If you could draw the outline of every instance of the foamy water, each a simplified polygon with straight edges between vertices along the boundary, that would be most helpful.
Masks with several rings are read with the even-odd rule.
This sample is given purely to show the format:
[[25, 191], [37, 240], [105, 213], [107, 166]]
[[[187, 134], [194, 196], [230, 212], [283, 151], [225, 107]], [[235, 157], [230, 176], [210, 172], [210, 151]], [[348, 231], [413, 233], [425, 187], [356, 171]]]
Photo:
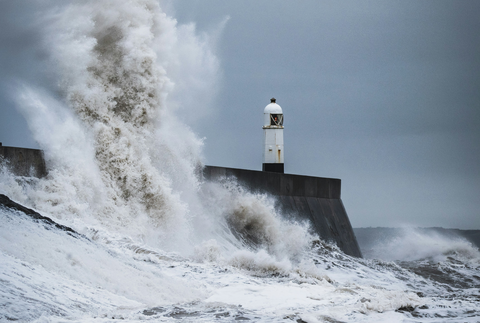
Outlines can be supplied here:
[[[34, 221], [22, 213], [0, 207], [0, 276], [0, 319], [43, 322], [124, 320], [129, 321], [220, 321], [249, 320], [265, 322], [291, 321], [322, 322], [435, 322], [441, 320], [478, 322], [479, 266], [478, 250], [464, 244], [438, 249], [430, 247], [443, 241], [441, 237], [413, 237], [423, 243], [396, 249], [400, 244], [385, 245], [384, 255], [390, 250], [401, 257], [381, 260], [362, 260], [347, 256], [334, 246], [326, 244], [310, 233], [306, 224], [286, 222], [275, 209], [273, 197], [249, 193], [234, 182], [206, 183], [201, 177], [203, 143], [177, 116], [178, 109], [188, 109], [190, 115], [202, 114], [205, 93], [213, 93], [219, 74], [219, 64], [205, 36], [198, 36], [193, 25], [181, 26], [164, 13], [155, 0], [79, 2], [59, 5], [44, 14], [44, 44], [50, 50], [51, 67], [58, 77], [58, 88], [39, 88], [26, 84], [20, 85], [14, 97], [45, 154], [49, 175], [42, 179], [15, 177], [4, 167], [0, 170], [0, 193], [76, 230], [81, 235], [72, 235]], [[432, 278], [428, 270], [438, 275]]]

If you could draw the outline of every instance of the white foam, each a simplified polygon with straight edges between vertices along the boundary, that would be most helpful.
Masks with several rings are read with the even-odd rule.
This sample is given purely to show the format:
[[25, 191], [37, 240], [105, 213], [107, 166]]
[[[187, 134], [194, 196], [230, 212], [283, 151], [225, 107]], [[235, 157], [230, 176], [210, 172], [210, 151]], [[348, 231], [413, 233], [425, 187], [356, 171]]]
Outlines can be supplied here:
[[459, 236], [448, 236], [432, 230], [425, 230], [413, 228], [403, 228], [398, 231], [399, 234], [392, 237], [388, 237], [381, 241], [378, 241], [374, 247], [374, 257], [385, 260], [404, 260], [408, 261], [424, 259], [432, 259], [435, 261], [445, 261], [446, 257], [453, 254], [460, 256], [466, 259], [480, 259], [480, 251], [464, 238]]
[[202, 294], [191, 283], [187, 285], [174, 277], [159, 271], [157, 267], [153, 267], [145, 263], [135, 262], [123, 256], [121, 250], [106, 249], [81, 237], [74, 237], [62, 231], [44, 228], [41, 223], [35, 223], [29, 220], [19, 212], [4, 213], [1, 227], [2, 233], [0, 237], [3, 252], [10, 257], [14, 257], [32, 266], [40, 266], [45, 270], [55, 275], [83, 284], [92, 288], [98, 288], [140, 303], [150, 305], [197, 299]]
[[[191, 218], [195, 215], [187, 201], [194, 198], [199, 184], [195, 172], [201, 164], [201, 141], [166, 108], [166, 98], [174, 83], [166, 76], [166, 67], [180, 63], [173, 52], [166, 53], [165, 48], [175, 49], [175, 44], [185, 39], [190, 42], [191, 56], [202, 55], [206, 58], [194, 60], [199, 67], [206, 60], [215, 61], [214, 57], [205, 45], [196, 41], [195, 29], [178, 31], [175, 20], [163, 14], [157, 2], [146, 0], [117, 3], [113, 1], [78, 3], [63, 7], [49, 15], [50, 24], [45, 29], [45, 41], [51, 51], [52, 64], [61, 80], [61, 91], [67, 95], [61, 101], [43, 90], [24, 85], [20, 88], [17, 103], [27, 119], [36, 139], [44, 150], [50, 175], [41, 181], [34, 193], [28, 192], [32, 206], [73, 224], [71, 216], [84, 218], [87, 223], [105, 226], [166, 247], [185, 249], [184, 241], [188, 240]], [[190, 58], [183, 49], [184, 60]], [[205, 77], [205, 73], [200, 73], [196, 77]]]

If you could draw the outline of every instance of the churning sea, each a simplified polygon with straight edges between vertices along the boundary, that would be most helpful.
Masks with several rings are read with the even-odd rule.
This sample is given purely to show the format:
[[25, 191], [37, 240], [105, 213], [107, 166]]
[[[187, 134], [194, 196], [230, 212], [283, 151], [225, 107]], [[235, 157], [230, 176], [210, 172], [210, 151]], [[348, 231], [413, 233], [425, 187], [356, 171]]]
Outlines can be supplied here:
[[[4, 162], [0, 169], [0, 193], [73, 231], [33, 217], [0, 204], [0, 320], [24, 322], [233, 322], [480, 322], [480, 252], [468, 240], [412, 231], [402, 239], [369, 247], [367, 259], [351, 258], [310, 231], [308, 224], [288, 221], [274, 209], [274, 197], [248, 192], [232, 181], [205, 183], [199, 175], [203, 163], [202, 142], [176, 115], [180, 102], [174, 101], [195, 91], [209, 94], [218, 73], [218, 62], [204, 37], [198, 36], [191, 25], [178, 26], [175, 19], [166, 15], [156, 0], [58, 2], [43, 12], [37, 26], [49, 79], [52, 84], [31, 85], [27, 80], [12, 90], [13, 100], [25, 118], [36, 141], [44, 152], [49, 175], [42, 179], [12, 175]], [[201, 107], [191, 103], [188, 114], [195, 116]]]
[[[265, 246], [249, 244], [245, 241], [232, 248], [227, 239], [210, 239], [197, 244], [188, 254], [165, 250], [133, 237], [75, 220], [76, 232], [33, 218], [20, 211], [1, 205], [0, 210], [0, 320], [26, 322], [107, 322], [119, 320], [126, 322], [231, 322], [242, 321], [265, 322], [478, 322], [480, 318], [480, 251], [464, 238], [430, 234], [414, 229], [406, 229], [405, 240], [396, 239], [368, 250], [369, 257], [376, 252], [383, 255], [386, 244], [416, 246], [405, 260], [358, 259], [345, 255], [335, 246], [315, 239], [292, 254], [275, 252]], [[410, 242], [412, 237], [417, 239], [417, 244]], [[392, 248], [391, 257], [398, 251]], [[230, 229], [225, 226], [225, 236]]]

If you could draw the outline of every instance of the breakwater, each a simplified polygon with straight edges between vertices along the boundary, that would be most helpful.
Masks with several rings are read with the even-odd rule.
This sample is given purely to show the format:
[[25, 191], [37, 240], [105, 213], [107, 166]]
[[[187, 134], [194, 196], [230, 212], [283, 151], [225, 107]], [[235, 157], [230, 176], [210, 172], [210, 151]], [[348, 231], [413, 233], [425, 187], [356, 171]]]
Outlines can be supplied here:
[[[337, 179], [306, 176], [269, 172], [239, 169], [211, 166], [205, 166], [203, 174], [206, 180], [218, 180], [231, 177], [236, 178], [237, 182], [253, 192], [266, 193], [275, 196], [276, 203], [275, 207], [282, 214], [293, 220], [308, 221], [313, 229], [323, 240], [335, 243], [346, 254], [357, 257], [362, 257], [360, 249], [341, 198], [341, 180]], [[6, 163], [11, 172], [19, 176], [27, 176], [42, 177], [46, 175], [47, 171], [42, 150], [2, 146], [0, 143], [0, 163]]]
[[337, 179], [306, 176], [269, 172], [239, 169], [211, 166], [205, 166], [204, 175], [207, 180], [219, 180], [230, 177], [236, 178], [237, 182], [253, 192], [270, 194], [276, 197], [276, 207], [282, 214], [295, 220], [305, 220], [309, 222], [313, 230], [324, 240], [336, 243], [341, 250], [350, 256], [362, 257], [362, 255], [353, 230], [341, 198], [341, 180]]
[[4, 146], [0, 142], [0, 164], [5, 163], [10, 171], [17, 176], [45, 177], [47, 173], [46, 166], [44, 158], [43, 151], [37, 149], [33, 149], [14, 147]]

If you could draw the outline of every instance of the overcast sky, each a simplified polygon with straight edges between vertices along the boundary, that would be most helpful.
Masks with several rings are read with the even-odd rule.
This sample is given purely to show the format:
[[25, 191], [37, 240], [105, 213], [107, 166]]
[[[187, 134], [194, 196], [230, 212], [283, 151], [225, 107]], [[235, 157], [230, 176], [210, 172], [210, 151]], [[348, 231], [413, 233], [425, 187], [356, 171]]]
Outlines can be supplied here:
[[[409, 1], [286, 1], [222, 1], [216, 0], [178, 1], [166, 9], [180, 24], [195, 23], [198, 33], [217, 31], [224, 21], [215, 49], [220, 62], [222, 76], [217, 96], [211, 100], [210, 112], [195, 122], [191, 118], [188, 123], [200, 137], [206, 137], [204, 151], [207, 164], [221, 166], [260, 170], [262, 162], [263, 112], [271, 97], [275, 97], [285, 114], [285, 171], [289, 173], [342, 179], [342, 198], [353, 227], [418, 225], [480, 230], [480, 1]], [[36, 28], [28, 23], [43, 1], [33, 2], [26, 6], [10, 0], [0, 0], [0, 141], [7, 146], [37, 147], [22, 116], [16, 110], [8, 95], [14, 80], [31, 80], [40, 83], [52, 76], [45, 70], [43, 53], [35, 45], [39, 38]]]

